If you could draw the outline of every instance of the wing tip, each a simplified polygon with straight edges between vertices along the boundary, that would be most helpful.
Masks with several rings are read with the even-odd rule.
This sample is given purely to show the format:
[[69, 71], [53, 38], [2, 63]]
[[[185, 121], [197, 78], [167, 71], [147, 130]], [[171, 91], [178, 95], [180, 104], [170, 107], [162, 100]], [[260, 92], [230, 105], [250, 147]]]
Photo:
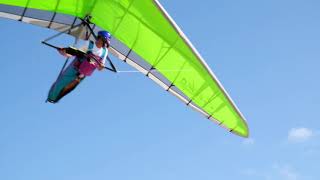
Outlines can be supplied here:
[[244, 138], [249, 138], [250, 134], [249, 128], [247, 122], [244, 120], [242, 120], [243, 127], [244, 127], [242, 131], [236, 130], [236, 127], [234, 130], [230, 130], [230, 132], [232, 132], [234, 134]]
[[222, 127], [231, 133], [244, 138], [249, 138], [249, 129], [246, 121], [243, 118], [242, 121], [240, 122], [241, 124], [241, 126], [237, 125], [236, 126], [232, 128], [227, 126], [222, 122], [218, 120], [211, 116], [209, 116], [208, 119], [214, 122], [221, 127]]

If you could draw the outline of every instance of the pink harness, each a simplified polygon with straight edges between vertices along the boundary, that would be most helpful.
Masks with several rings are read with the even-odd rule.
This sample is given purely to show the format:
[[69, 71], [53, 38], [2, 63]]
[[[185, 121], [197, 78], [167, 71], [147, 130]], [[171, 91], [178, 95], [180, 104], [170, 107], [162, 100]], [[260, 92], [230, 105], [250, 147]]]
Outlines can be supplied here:
[[[98, 61], [99, 63], [103, 63], [103, 59], [106, 53], [106, 49], [104, 48], [103, 47], [103, 52], [100, 58], [99, 56], [93, 54], [92, 52], [93, 46], [94, 45], [93, 41], [90, 41], [88, 49], [88, 54], [89, 52], [88, 58], [87, 56], [88, 59], [83, 60], [79, 67], [79, 73], [84, 75], [86, 76], [90, 76], [94, 71], [99, 66]], [[98, 62], [96, 62], [97, 60]]]

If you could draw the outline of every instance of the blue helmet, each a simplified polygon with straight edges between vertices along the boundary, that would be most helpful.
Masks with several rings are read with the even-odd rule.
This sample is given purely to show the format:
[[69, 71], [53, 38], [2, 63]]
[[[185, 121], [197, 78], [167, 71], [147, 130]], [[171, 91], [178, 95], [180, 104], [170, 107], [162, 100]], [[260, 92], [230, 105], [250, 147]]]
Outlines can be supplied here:
[[102, 40], [109, 41], [110, 41], [111, 37], [111, 34], [107, 31], [99, 31], [98, 33], [98, 37], [102, 37], [104, 39]]

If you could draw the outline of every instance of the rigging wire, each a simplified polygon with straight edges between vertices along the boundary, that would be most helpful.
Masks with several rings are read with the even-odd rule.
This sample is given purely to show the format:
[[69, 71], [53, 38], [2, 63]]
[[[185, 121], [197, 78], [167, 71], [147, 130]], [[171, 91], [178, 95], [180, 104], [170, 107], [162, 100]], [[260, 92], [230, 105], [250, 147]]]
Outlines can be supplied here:
[[[165, 70], [153, 69], [155, 70], [151, 70], [152, 73], [152, 71], [165, 72], [190, 72], [193, 70]], [[121, 73], [141, 73], [141, 71], [135, 70], [119, 70], [116, 72]]]

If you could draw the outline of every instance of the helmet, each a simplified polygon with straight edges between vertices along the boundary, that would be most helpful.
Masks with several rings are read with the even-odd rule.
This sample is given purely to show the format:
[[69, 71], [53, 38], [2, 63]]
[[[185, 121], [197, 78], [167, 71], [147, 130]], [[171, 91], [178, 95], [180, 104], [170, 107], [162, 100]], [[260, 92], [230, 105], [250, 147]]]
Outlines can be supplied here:
[[111, 34], [107, 31], [99, 31], [98, 33], [98, 37], [100, 37], [105, 41], [110, 41], [111, 37]]

